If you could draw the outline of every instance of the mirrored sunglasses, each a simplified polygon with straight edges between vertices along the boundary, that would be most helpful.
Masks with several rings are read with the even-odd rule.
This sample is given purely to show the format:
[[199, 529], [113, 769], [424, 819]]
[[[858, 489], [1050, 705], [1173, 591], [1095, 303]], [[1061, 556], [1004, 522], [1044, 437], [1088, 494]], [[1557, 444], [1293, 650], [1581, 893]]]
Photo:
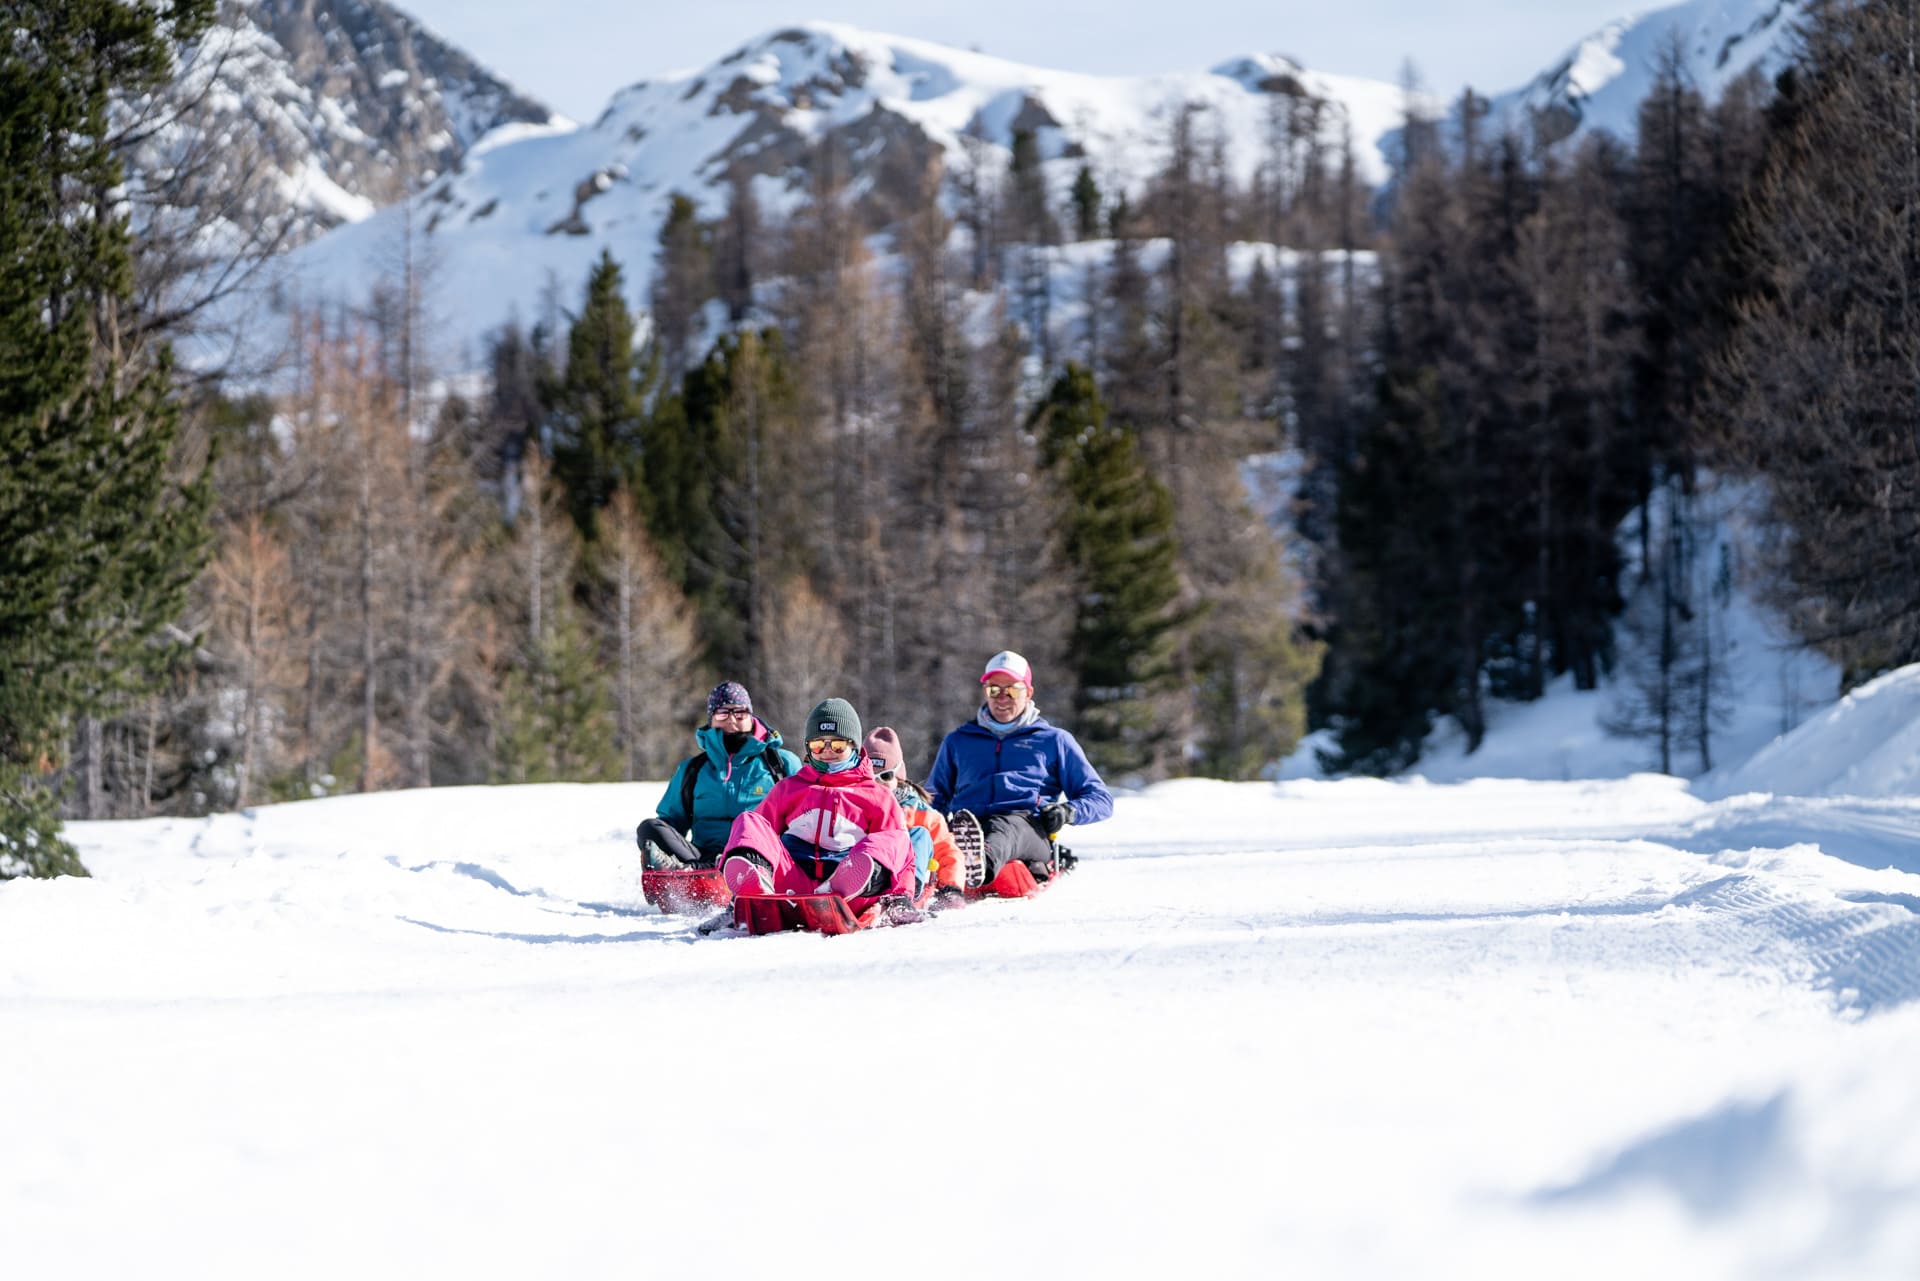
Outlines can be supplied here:
[[837, 751], [850, 750], [854, 745], [851, 740], [843, 737], [818, 737], [807, 740], [807, 746], [810, 753], [818, 755], [829, 749]]
[[1005, 696], [1010, 696], [1016, 692], [1025, 688], [1023, 683], [1016, 682], [1008, 684], [989, 684], [985, 686], [986, 697], [995, 698]]

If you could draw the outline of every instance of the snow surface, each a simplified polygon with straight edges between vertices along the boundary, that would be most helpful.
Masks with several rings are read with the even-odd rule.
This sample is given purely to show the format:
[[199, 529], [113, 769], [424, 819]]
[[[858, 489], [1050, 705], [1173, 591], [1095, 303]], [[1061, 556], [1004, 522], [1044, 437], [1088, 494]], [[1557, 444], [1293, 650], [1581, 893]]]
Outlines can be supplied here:
[[[642, 905], [631, 835], [661, 784], [464, 788], [318, 800], [197, 819], [72, 825], [94, 879], [0, 883], [0, 1271], [17, 1277], [1004, 1276], [1910, 1279], [1920, 1249], [1920, 797], [1879, 754], [1906, 752], [1920, 670], [1865, 688], [1800, 731], [1831, 758], [1809, 768], [1810, 793], [1703, 799], [1669, 776], [1580, 781], [1169, 783], [1120, 797], [1113, 820], [1071, 832], [1082, 868], [1050, 893], [851, 937], [707, 937]], [[1814, 796], [1839, 775], [1884, 789], [1878, 797]]]

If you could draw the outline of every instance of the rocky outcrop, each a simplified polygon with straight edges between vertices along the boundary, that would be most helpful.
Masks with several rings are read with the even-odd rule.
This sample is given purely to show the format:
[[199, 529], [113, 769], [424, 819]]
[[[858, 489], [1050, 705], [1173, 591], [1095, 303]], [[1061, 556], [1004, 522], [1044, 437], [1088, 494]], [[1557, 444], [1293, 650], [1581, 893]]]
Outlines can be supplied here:
[[185, 56], [168, 94], [124, 106], [125, 116], [143, 122], [125, 159], [141, 184], [194, 204], [233, 241], [299, 243], [422, 189], [438, 175], [455, 168], [475, 142], [501, 125], [551, 123], [554, 114], [381, 0], [222, 0], [217, 26]]

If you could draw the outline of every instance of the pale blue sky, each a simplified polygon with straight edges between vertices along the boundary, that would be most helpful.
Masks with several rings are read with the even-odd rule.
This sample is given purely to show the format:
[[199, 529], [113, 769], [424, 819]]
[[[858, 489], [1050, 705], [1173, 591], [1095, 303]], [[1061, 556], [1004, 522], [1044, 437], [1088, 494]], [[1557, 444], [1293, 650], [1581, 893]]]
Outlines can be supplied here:
[[1449, 96], [1468, 83], [1488, 94], [1519, 86], [1596, 27], [1637, 10], [1665, 7], [1658, 0], [1209, 0], [769, 0], [395, 0], [401, 7], [545, 103], [578, 119], [592, 120], [617, 88], [670, 70], [705, 66], [752, 37], [794, 22], [817, 18], [964, 47], [1044, 67], [1107, 74], [1203, 70], [1233, 57], [1258, 51], [1289, 54], [1315, 70], [1394, 81], [1404, 60], [1413, 59], [1429, 89]]

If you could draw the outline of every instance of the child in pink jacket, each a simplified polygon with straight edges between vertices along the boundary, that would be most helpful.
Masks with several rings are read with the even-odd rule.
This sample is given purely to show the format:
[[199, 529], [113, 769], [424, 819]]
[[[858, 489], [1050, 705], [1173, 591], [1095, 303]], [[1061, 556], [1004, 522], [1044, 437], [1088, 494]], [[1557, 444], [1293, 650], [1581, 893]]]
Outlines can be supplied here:
[[885, 894], [913, 895], [914, 860], [905, 817], [890, 788], [876, 779], [861, 745], [861, 725], [853, 707], [843, 699], [829, 698], [814, 708], [807, 721], [807, 755], [799, 771], [777, 783], [756, 807], [736, 817], [720, 864], [727, 884], [736, 893], [834, 893], [846, 899], [856, 914]]

